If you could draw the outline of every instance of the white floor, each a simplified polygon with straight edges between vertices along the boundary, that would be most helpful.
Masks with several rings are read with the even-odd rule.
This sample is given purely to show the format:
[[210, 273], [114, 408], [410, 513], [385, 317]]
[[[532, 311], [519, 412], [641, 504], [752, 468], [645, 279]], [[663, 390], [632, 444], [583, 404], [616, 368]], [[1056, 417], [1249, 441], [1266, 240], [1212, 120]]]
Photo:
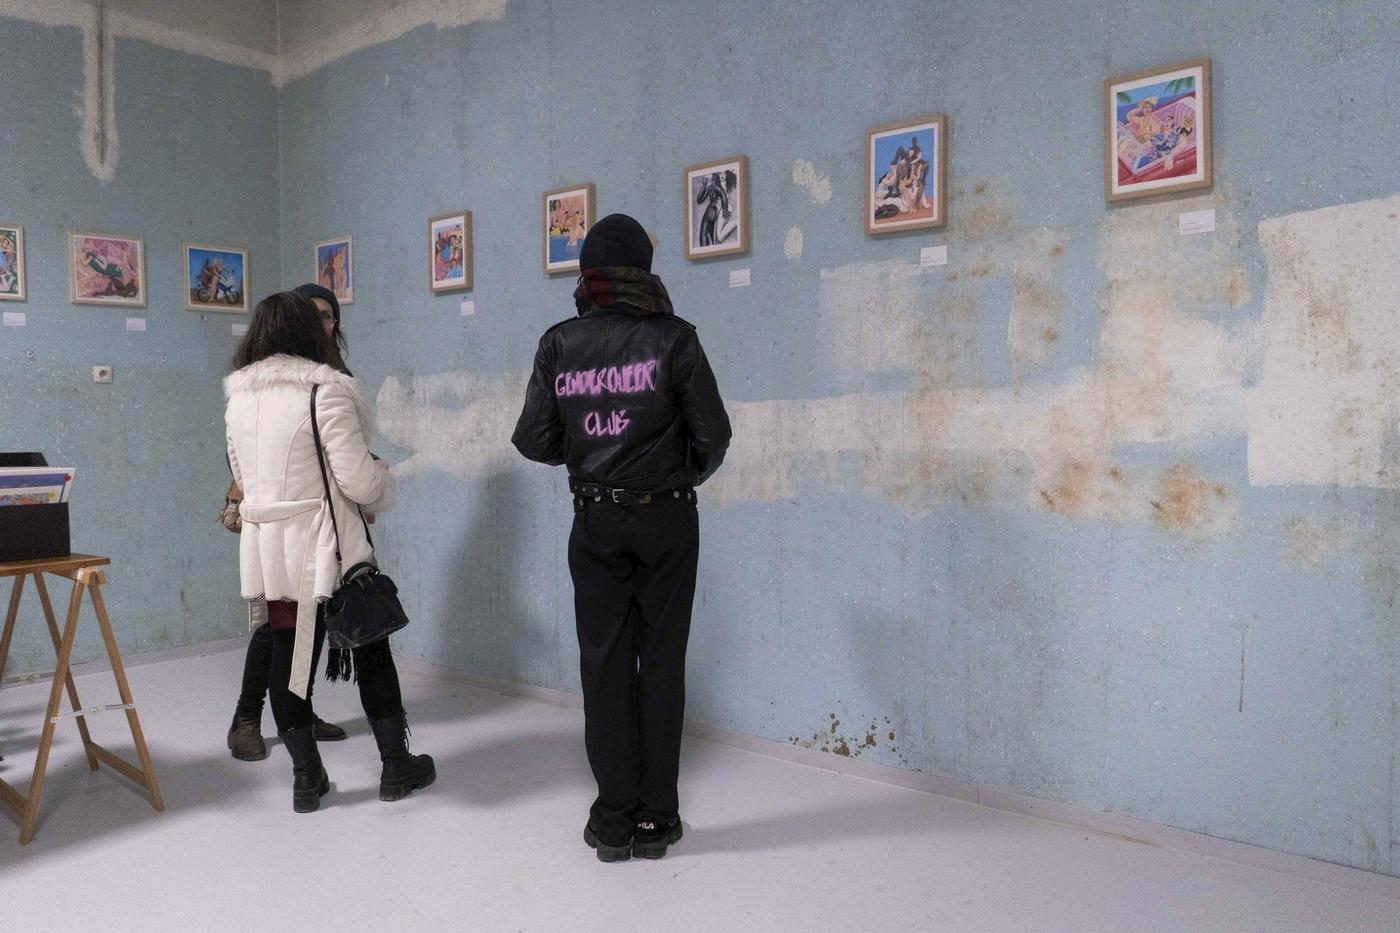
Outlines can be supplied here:
[[[317, 710], [351, 729], [350, 740], [322, 748], [335, 787], [316, 815], [291, 813], [289, 762], [279, 745], [263, 763], [233, 762], [223, 745], [242, 654], [227, 652], [130, 668], [130, 676], [169, 809], [159, 815], [120, 777], [86, 770], [72, 721], [66, 719], [54, 752], [37, 839], [21, 850], [12, 814], [0, 815], [0, 928], [7, 930], [474, 930], [489, 931], [769, 930], [1150, 931], [1400, 931], [1400, 901], [1084, 831], [773, 759], [707, 742], [688, 739], [681, 786], [687, 836], [664, 861], [601, 865], [579, 839], [591, 795], [580, 713], [416, 674], [404, 675], [415, 748], [437, 757], [439, 779], [432, 788], [396, 805], [377, 801], [378, 761], [351, 687], [320, 683]], [[48, 687], [42, 683], [0, 690], [0, 775], [24, 789]], [[94, 718], [95, 738], [120, 753], [131, 748], [120, 712]], [[116, 701], [108, 674], [79, 678], [85, 704]]]

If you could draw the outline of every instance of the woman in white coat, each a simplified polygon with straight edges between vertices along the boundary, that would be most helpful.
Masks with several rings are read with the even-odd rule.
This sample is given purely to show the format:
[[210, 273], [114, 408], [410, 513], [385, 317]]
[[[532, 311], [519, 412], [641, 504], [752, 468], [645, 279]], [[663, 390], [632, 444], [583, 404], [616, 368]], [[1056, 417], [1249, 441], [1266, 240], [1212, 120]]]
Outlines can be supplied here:
[[[240, 566], [241, 594], [249, 601], [251, 625], [269, 622], [273, 636], [269, 697], [279, 733], [293, 760], [293, 806], [297, 812], [313, 812], [330, 786], [312, 731], [314, 720], [309, 695], [319, 647], [314, 636], [321, 604], [340, 584], [335, 537], [312, 430], [312, 388], [317, 386], [314, 413], [322, 438], [331, 501], [340, 525], [341, 564], [346, 568], [374, 558], [360, 510], [379, 512], [388, 505], [394, 480], [385, 463], [369, 453], [366, 437], [370, 419], [353, 378], [331, 366], [336, 357], [314, 305], [302, 295], [284, 291], [260, 301], [225, 382], [228, 459], [244, 497], [241, 507]], [[387, 639], [353, 651], [355, 680], [383, 761], [380, 800], [396, 800], [432, 783], [436, 774], [431, 756], [408, 754], [406, 721], [397, 674]]]

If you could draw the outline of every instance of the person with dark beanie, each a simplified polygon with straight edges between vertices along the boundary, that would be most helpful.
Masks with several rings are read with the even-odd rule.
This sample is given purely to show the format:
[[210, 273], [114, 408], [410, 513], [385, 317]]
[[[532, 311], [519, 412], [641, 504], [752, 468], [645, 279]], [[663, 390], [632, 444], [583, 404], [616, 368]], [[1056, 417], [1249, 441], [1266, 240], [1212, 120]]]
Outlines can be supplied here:
[[[226, 743], [232, 755], [236, 760], [257, 761], [267, 758], [268, 750], [261, 733], [261, 723], [265, 697], [268, 691], [273, 651], [273, 633], [270, 624], [264, 623], [253, 632], [247, 649], [240, 693]], [[352, 375], [344, 363], [344, 354], [348, 348], [341, 329], [341, 312], [338, 300], [333, 291], [315, 283], [307, 283], [295, 288], [295, 293], [310, 299], [317, 310], [335, 355], [331, 365], [347, 375]], [[340, 726], [326, 722], [313, 714], [313, 735], [318, 742], [345, 740], [347, 734]], [[315, 651], [319, 654], [324, 636], [324, 626], [317, 626]]]
[[[347, 517], [385, 510], [392, 499], [393, 474], [368, 448], [369, 414], [354, 379], [337, 366], [340, 356], [312, 300], [293, 292], [281, 292], [259, 302], [224, 382], [228, 463], [245, 497], [240, 505], [240, 592], [249, 603], [250, 624], [265, 623], [271, 629], [270, 696], [274, 718], [293, 765], [293, 810], [315, 812], [330, 786], [313, 733], [310, 687], [321, 645], [325, 601], [340, 585], [341, 569], [376, 560], [365, 521], [343, 521], [331, 535], [332, 513]], [[395, 801], [434, 782], [435, 766], [431, 756], [409, 754], [407, 721], [395, 665], [387, 639], [357, 648], [329, 666], [329, 679], [353, 676], [381, 757], [380, 800]]]
[[585, 746], [598, 789], [583, 837], [603, 861], [661, 857], [682, 835], [677, 784], [684, 709], [685, 660], [697, 573], [699, 538], [695, 489], [720, 467], [732, 433], [714, 376], [693, 326], [675, 315], [662, 279], [652, 274], [653, 244], [643, 227], [633, 218], [615, 213], [598, 222], [587, 235], [580, 256], [581, 277], [574, 295], [577, 315], [549, 329], [540, 341], [513, 443], [527, 459], [567, 467], [575, 514], [568, 552], [573, 581], [585, 711]]

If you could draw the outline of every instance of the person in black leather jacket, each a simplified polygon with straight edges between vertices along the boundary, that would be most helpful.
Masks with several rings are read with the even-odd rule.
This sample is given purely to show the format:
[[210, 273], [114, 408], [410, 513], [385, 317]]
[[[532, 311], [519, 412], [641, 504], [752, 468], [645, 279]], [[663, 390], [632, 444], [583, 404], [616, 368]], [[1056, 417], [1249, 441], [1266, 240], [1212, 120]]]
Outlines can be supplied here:
[[681, 836], [677, 784], [684, 705], [684, 668], [698, 560], [698, 518], [695, 491], [721, 464], [731, 436], [728, 416], [694, 326], [675, 316], [662, 281], [650, 272], [654, 246], [639, 222], [613, 214], [594, 225], [582, 246], [576, 316], [552, 327], [542, 336], [513, 442], [526, 458], [551, 465], [567, 464], [576, 513], [569, 544], [585, 706], [585, 745], [599, 789], [583, 837], [603, 861], [661, 857]]

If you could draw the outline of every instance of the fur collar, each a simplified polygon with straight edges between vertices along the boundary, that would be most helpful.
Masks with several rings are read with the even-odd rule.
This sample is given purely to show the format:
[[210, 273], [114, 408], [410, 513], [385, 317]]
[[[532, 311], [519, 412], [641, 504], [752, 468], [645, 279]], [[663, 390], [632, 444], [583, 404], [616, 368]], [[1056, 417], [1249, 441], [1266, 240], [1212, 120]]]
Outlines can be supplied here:
[[334, 385], [343, 389], [350, 395], [366, 437], [371, 433], [372, 424], [368, 408], [353, 377], [325, 364], [319, 364], [299, 356], [276, 354], [228, 374], [223, 381], [225, 398], [240, 392], [256, 392], [282, 385], [304, 386], [308, 391], [314, 385]]

